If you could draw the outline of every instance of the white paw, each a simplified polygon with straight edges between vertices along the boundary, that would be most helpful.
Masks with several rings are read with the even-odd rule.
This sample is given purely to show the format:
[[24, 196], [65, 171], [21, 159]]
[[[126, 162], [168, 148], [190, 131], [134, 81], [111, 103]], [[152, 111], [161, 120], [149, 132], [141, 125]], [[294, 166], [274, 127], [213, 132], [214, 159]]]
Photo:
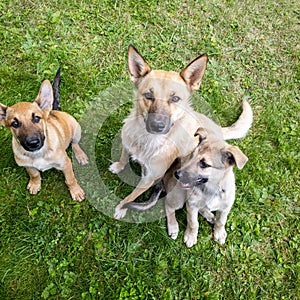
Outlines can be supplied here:
[[35, 184], [37, 183], [34, 183], [31, 181], [30, 180], [27, 186], [27, 190], [28, 189], [30, 194], [33, 195], [37, 194], [40, 191], [41, 187], [41, 183]]
[[70, 193], [73, 200], [78, 202], [82, 202], [85, 198], [85, 193], [82, 188], [78, 185], [77, 185], [74, 187], [70, 188]]
[[88, 157], [85, 153], [81, 148], [78, 143], [74, 143], [76, 144], [72, 144], [72, 149], [77, 161], [78, 161], [78, 163], [82, 165], [86, 165], [88, 162]]
[[214, 236], [214, 241], [215, 241], [222, 245], [223, 243], [224, 245], [227, 235], [226, 231], [224, 227], [222, 227], [220, 228], [214, 229], [214, 233], [213, 238]]
[[124, 169], [124, 167], [120, 162], [116, 162], [112, 164], [111, 164], [109, 168], [109, 171], [115, 174], [117, 174]]
[[178, 236], [179, 230], [178, 224], [174, 225], [168, 225], [168, 235], [174, 240], [176, 240]]
[[85, 165], [88, 164], [88, 156], [82, 151], [81, 153], [76, 156], [76, 158], [79, 164], [80, 163], [81, 165]]
[[123, 209], [125, 208], [121, 208], [123, 207], [123, 203], [121, 202], [120, 204], [116, 206], [114, 214], [114, 218], [118, 220], [119, 220], [125, 217], [125, 216], [127, 212], [127, 208]]
[[186, 230], [184, 236], [184, 242], [188, 248], [189, 248], [193, 246], [197, 243], [197, 232], [193, 232], [189, 230]]

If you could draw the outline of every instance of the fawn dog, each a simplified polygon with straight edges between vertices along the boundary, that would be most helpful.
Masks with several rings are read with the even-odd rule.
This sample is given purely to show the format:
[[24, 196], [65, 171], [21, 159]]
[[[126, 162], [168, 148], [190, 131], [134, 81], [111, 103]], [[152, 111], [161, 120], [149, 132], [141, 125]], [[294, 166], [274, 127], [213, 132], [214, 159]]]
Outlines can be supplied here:
[[[8, 107], [0, 103], [0, 124], [8, 128], [12, 134], [12, 146], [16, 163], [20, 166], [25, 166], [30, 178], [27, 188], [30, 194], [36, 194], [40, 191], [41, 185], [41, 179], [40, 172], [53, 168], [60, 170], [64, 173], [66, 183], [69, 189], [72, 199], [79, 202], [85, 199], [85, 194], [83, 190], [77, 182], [73, 170], [71, 161], [66, 152], [66, 148], [72, 143], [72, 149], [78, 162], [84, 165], [88, 163], [88, 158], [78, 144], [81, 137], [81, 128], [78, 122], [71, 116], [63, 111], [53, 110], [53, 100], [57, 108], [59, 99], [54, 100], [52, 84], [46, 79], [41, 85], [39, 92], [36, 98], [33, 102], [20, 102]], [[58, 95], [58, 91], [54, 92]], [[58, 71], [57, 76], [60, 76]]]
[[[194, 60], [179, 73], [173, 71], [153, 70], [134, 46], [130, 45], [128, 51], [128, 62], [130, 77], [136, 88], [136, 100], [129, 116], [125, 119], [122, 131], [122, 153], [119, 161], [114, 163], [110, 167], [110, 171], [117, 174], [125, 167], [130, 156], [135, 160], [139, 162], [142, 168], [142, 178], [132, 193], [120, 202], [115, 209], [114, 217], [119, 220], [126, 215], [127, 209], [124, 204], [131, 202], [152, 186], [155, 180], [162, 178], [173, 162], [178, 157], [186, 157], [196, 146], [199, 142], [190, 132], [196, 132], [200, 122], [204, 127], [220, 128], [225, 139], [238, 138], [243, 137], [251, 126], [252, 120], [252, 110], [248, 103], [244, 101], [243, 111], [238, 120], [230, 127], [222, 128], [209, 119], [193, 110], [189, 103], [190, 98], [193, 92], [199, 89], [207, 65], [207, 54], [201, 55]], [[236, 128], [245, 128], [245, 133]]]
[[[184, 235], [184, 241], [187, 247], [191, 247], [196, 244], [199, 224], [198, 221], [198, 212], [209, 222], [214, 225], [213, 239], [221, 244], [225, 243], [227, 234], [225, 228], [227, 217], [234, 202], [235, 198], [235, 180], [232, 166], [236, 165], [238, 169], [242, 169], [246, 163], [248, 159], [237, 146], [231, 146], [225, 142], [220, 131], [215, 131], [210, 128], [200, 128], [196, 131], [195, 136], [199, 137], [199, 144], [190, 155], [180, 160], [176, 160], [166, 173], [161, 182], [157, 184], [155, 189], [149, 200], [143, 203], [137, 203], [133, 202], [126, 204], [126, 207], [136, 210], [146, 210], [153, 206], [157, 201], [161, 192], [164, 191], [167, 193], [165, 201], [165, 210], [167, 218], [167, 223], [168, 233], [172, 239], [177, 239], [179, 228], [175, 215], [175, 211], [183, 207], [186, 202], [187, 214], [187, 228]], [[216, 211], [216, 216], [211, 212]]]

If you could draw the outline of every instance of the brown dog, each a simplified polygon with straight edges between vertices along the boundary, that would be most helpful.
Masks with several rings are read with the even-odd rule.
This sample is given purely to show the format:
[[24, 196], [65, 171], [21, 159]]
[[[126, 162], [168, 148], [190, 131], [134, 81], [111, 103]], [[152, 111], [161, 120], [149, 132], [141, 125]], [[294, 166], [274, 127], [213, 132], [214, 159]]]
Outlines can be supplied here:
[[53, 168], [64, 171], [66, 182], [73, 200], [80, 201], [84, 200], [85, 194], [75, 178], [71, 161], [66, 152], [66, 148], [72, 143], [72, 148], [76, 158], [82, 165], [87, 164], [88, 158], [78, 144], [81, 137], [81, 129], [79, 124], [73, 117], [66, 113], [60, 111], [52, 110], [53, 98], [53, 90], [50, 82], [46, 79], [42, 84], [38, 95], [33, 103], [25, 102], [21, 102], [9, 107], [0, 103], [0, 123], [12, 131], [12, 145], [15, 159], [17, 164], [25, 167], [30, 177], [27, 188], [31, 194], [36, 194], [40, 191], [41, 185], [41, 177], [39, 171], [44, 171]]
[[[219, 128], [226, 139], [243, 137], [251, 126], [252, 120], [252, 111], [248, 103], [244, 102], [242, 114], [237, 122], [228, 128], [222, 128], [203, 115], [195, 112], [189, 104], [190, 97], [194, 91], [199, 89], [202, 78], [206, 69], [207, 55], [200, 56], [190, 63], [180, 74], [172, 71], [153, 70], [139, 53], [131, 44], [128, 51], [128, 62], [131, 81], [136, 85], [136, 99], [135, 104], [130, 114], [126, 119], [122, 131], [122, 140], [123, 148], [120, 160], [110, 165], [110, 172], [119, 173], [126, 165], [130, 156], [139, 162], [142, 167], [142, 178], [133, 192], [122, 201], [115, 209], [114, 218], [119, 219], [125, 216], [127, 209], [123, 205], [133, 201], [153, 184], [155, 180], [162, 178], [175, 159], [186, 156], [197, 146], [198, 142], [190, 133], [196, 131], [200, 123], [205, 127]], [[244, 128], [245, 132], [236, 129]]]

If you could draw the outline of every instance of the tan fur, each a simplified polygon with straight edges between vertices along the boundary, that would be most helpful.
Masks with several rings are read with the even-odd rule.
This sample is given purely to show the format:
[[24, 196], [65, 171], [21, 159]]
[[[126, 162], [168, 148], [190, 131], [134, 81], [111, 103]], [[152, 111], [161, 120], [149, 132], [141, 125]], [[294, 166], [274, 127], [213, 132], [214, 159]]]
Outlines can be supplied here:
[[[234, 202], [235, 196], [235, 182], [233, 170], [233, 164], [242, 169], [248, 160], [238, 147], [229, 145], [211, 130], [205, 131], [201, 133], [199, 145], [190, 156], [181, 160], [181, 162], [169, 169], [163, 179], [164, 188], [167, 193], [165, 204], [168, 232], [172, 239], [176, 239], [178, 235], [179, 229], [175, 214], [176, 210], [182, 208], [186, 202], [187, 214], [187, 228], [184, 235], [184, 241], [189, 248], [196, 244], [199, 226], [198, 219], [198, 212], [211, 223], [214, 224], [214, 240], [221, 244], [225, 243], [227, 234], [225, 228], [227, 217]], [[216, 211], [216, 217], [212, 212]]]
[[[84, 192], [77, 182], [73, 170], [71, 161], [66, 152], [66, 148], [72, 143], [72, 148], [78, 162], [84, 165], [88, 163], [88, 158], [79, 145], [81, 134], [81, 130], [80, 126], [74, 118], [68, 114], [60, 111], [52, 111], [53, 93], [51, 83], [46, 79], [42, 84], [38, 95], [36, 99], [33, 103], [27, 102], [21, 102], [9, 107], [0, 103], [0, 123], [12, 131], [12, 145], [15, 159], [17, 164], [25, 167], [30, 177], [27, 188], [31, 194], [36, 194], [40, 191], [41, 185], [41, 180], [40, 171], [44, 171], [53, 168], [63, 171], [72, 198], [77, 201], [82, 201], [85, 196]], [[29, 144], [36, 141], [41, 145], [36, 148], [29, 149], [31, 144]], [[18, 126], [13, 126], [15, 121]]]
[[[110, 165], [110, 172], [119, 173], [126, 165], [130, 156], [141, 164], [143, 171], [142, 178], [133, 192], [122, 201], [115, 209], [114, 218], [119, 219], [125, 216], [127, 209], [123, 205], [133, 201], [150, 187], [158, 179], [162, 177], [177, 157], [181, 158], [189, 154], [198, 145], [198, 140], [189, 133], [196, 131], [200, 124], [217, 130], [223, 139], [222, 128], [203, 115], [194, 111], [189, 104], [191, 94], [199, 88], [206, 68], [207, 56], [203, 55], [191, 62], [180, 74], [173, 71], [153, 70], [135, 48], [131, 45], [128, 52], [128, 61], [131, 81], [136, 85], [136, 100], [130, 114], [126, 119], [122, 131], [122, 140], [123, 148], [120, 160]], [[252, 118], [248, 111], [246, 125], [251, 127]], [[235, 134], [235, 138], [241, 136], [241, 132]], [[248, 103], [244, 101], [244, 106], [250, 107]], [[245, 115], [241, 114], [240, 119], [245, 119]]]

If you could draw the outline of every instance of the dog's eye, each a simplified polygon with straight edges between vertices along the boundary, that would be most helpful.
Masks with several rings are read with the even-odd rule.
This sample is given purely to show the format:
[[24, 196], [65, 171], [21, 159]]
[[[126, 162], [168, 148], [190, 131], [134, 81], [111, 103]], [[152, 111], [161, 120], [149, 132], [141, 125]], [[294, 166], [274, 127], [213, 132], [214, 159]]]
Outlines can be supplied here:
[[202, 169], [210, 167], [210, 165], [205, 162], [203, 158], [201, 161], [200, 159], [199, 165], [201, 169], [202, 167]]
[[41, 118], [39, 116], [33, 115], [32, 118], [32, 122], [35, 123], [39, 123]]
[[155, 100], [154, 96], [152, 92], [147, 92], [143, 94], [143, 95], [146, 100], [153, 101]]
[[173, 95], [172, 94], [169, 100], [170, 102], [175, 103], [180, 101], [182, 99], [180, 97]]
[[12, 127], [16, 129], [20, 127], [20, 124], [18, 120], [16, 119], [14, 119], [11, 124]]

